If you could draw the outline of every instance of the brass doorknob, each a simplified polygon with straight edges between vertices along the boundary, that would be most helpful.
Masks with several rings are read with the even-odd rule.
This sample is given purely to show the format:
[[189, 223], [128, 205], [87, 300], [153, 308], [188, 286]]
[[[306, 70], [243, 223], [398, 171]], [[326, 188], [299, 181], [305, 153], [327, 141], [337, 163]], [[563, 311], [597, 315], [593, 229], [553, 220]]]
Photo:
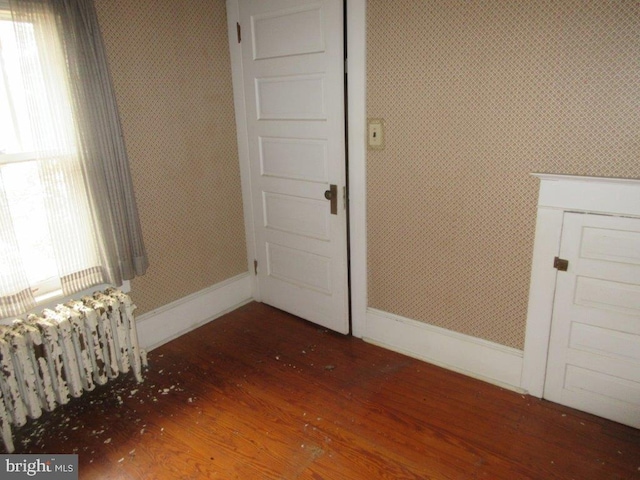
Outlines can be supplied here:
[[337, 185], [330, 184], [330, 189], [324, 192], [324, 196], [326, 199], [331, 201], [330, 206], [330, 213], [337, 216], [337, 204], [338, 198], [337, 189]]

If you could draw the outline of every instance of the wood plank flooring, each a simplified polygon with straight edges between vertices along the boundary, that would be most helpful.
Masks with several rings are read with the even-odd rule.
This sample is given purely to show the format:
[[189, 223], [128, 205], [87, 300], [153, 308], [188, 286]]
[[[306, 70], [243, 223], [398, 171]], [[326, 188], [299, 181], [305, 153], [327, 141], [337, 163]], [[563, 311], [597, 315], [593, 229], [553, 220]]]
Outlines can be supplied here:
[[380, 348], [351, 337], [338, 335], [262, 304], [251, 303], [149, 353], [150, 366], [141, 385], [130, 377], [119, 379], [16, 431], [16, 449], [22, 453], [79, 453], [81, 479], [509, 479], [640, 479], [640, 431], [545, 401], [508, 391]]

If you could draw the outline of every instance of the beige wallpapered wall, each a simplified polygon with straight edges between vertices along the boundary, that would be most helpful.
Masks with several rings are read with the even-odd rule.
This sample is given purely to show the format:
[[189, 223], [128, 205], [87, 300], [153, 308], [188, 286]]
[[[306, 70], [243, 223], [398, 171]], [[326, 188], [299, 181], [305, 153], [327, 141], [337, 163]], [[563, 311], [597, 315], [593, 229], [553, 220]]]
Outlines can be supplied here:
[[367, 167], [369, 306], [516, 348], [523, 348], [536, 211], [538, 182], [528, 173], [540, 172], [640, 178], [640, 2], [633, 0], [605, 1], [584, 0], [470, 1], [369, 0], [367, 4], [367, 116], [385, 119], [386, 149], [368, 152]]
[[131, 295], [138, 307], [138, 314], [150, 311], [236, 275], [247, 270], [244, 227], [233, 101], [231, 73], [224, 0], [95, 0], [118, 101], [150, 266], [146, 275], [133, 281]]

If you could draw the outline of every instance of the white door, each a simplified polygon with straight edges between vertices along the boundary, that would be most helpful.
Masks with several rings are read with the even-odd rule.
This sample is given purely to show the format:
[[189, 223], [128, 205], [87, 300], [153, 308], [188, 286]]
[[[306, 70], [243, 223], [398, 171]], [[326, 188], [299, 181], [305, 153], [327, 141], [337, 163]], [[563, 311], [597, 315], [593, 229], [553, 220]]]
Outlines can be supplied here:
[[559, 257], [568, 260], [568, 271], [558, 271], [544, 395], [547, 399], [635, 427], [640, 429], [640, 219], [565, 212]]
[[343, 0], [239, 0], [243, 79], [245, 96], [256, 246], [259, 298], [264, 302], [341, 333], [349, 332], [348, 306], [346, 213], [343, 12]]

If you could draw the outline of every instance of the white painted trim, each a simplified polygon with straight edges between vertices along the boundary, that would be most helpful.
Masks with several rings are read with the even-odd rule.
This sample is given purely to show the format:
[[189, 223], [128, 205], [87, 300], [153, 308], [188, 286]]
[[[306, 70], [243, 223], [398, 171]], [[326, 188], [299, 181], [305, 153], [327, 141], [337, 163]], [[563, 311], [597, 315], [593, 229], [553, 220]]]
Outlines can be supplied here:
[[[238, 0], [226, 0], [229, 47], [231, 64], [238, 151], [241, 180], [245, 230], [245, 236], [248, 271], [254, 272], [254, 261], [257, 257], [256, 242], [254, 224], [254, 214], [251, 183], [251, 173], [248, 138], [248, 132], [245, 103], [241, 45], [237, 41], [237, 24], [240, 18]], [[251, 281], [252, 295], [258, 302], [261, 298], [256, 275], [252, 276]]]
[[547, 358], [556, 281], [557, 270], [553, 267], [553, 259], [559, 252], [563, 217], [564, 211], [556, 209], [542, 208], [538, 210], [533, 254], [525, 340], [521, 386], [530, 394], [542, 399], [546, 372]]
[[563, 210], [580, 211], [586, 212], [636, 216], [640, 215], [640, 195], [638, 195], [640, 184], [640, 179], [632, 179], [562, 175], [538, 174], [533, 174], [541, 180], [538, 203], [539, 207], [556, 208]]
[[640, 216], [640, 180], [630, 179], [544, 174], [532, 174], [540, 179], [540, 185], [528, 309], [523, 362], [521, 387], [532, 395], [539, 397], [543, 396], [557, 272], [553, 267], [553, 257], [559, 254], [563, 220], [565, 211], [619, 215]]
[[520, 380], [523, 358], [522, 351], [406, 318], [385, 312], [369, 308], [367, 312], [367, 328], [364, 340], [433, 364], [515, 391], [520, 391]]
[[347, 24], [347, 82], [348, 116], [347, 120], [349, 144], [348, 143], [349, 168], [348, 175], [349, 179], [350, 279], [352, 335], [362, 337], [366, 330], [367, 292], [367, 257], [366, 224], [366, 0], [348, 0], [346, 18]]
[[245, 304], [252, 301], [251, 285], [253, 276], [247, 272], [219, 283], [173, 302], [153, 311], [144, 314], [137, 318], [136, 323], [139, 341], [142, 348], [149, 350], [156, 348]]

